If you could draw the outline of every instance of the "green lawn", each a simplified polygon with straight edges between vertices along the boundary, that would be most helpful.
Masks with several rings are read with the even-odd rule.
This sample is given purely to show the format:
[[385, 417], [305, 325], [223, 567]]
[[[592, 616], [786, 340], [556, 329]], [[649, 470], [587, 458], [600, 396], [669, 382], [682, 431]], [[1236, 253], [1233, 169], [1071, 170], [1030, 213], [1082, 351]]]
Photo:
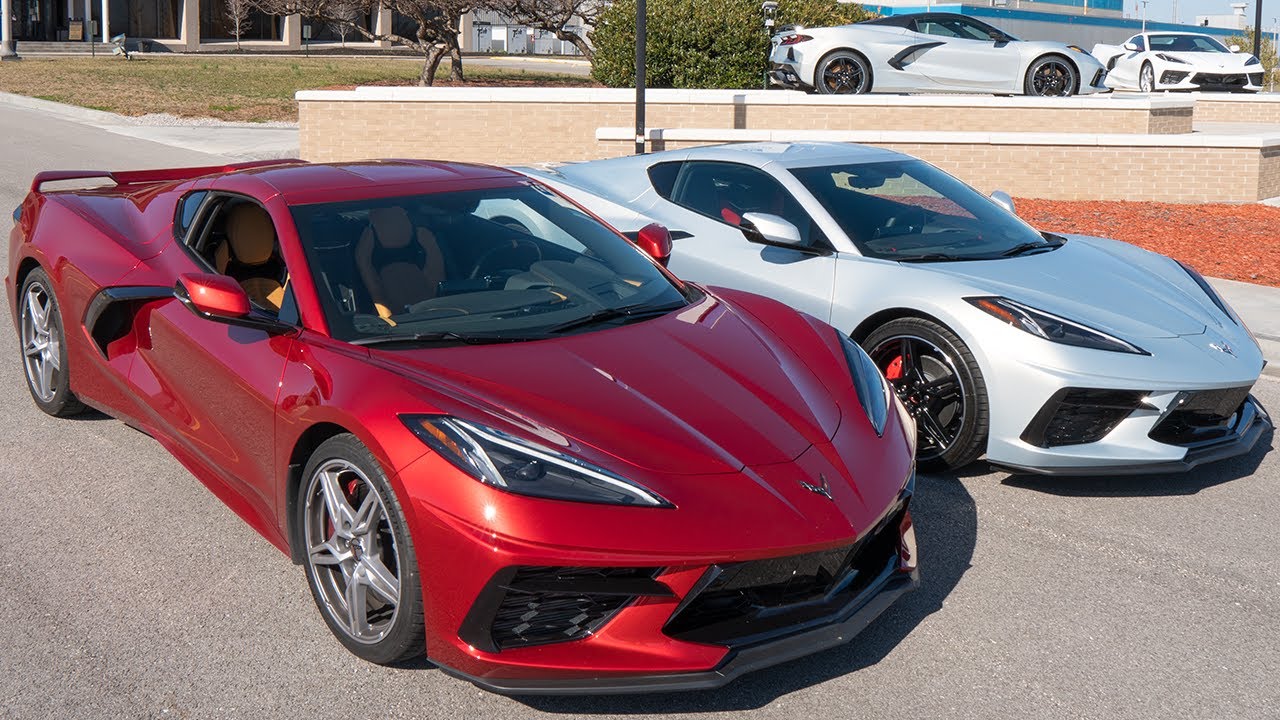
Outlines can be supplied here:
[[[130, 62], [114, 56], [61, 58], [28, 57], [19, 62], [0, 63], [0, 90], [44, 99], [128, 115], [166, 112], [179, 116], [255, 122], [277, 120], [296, 121], [297, 111], [294, 95], [298, 90], [348, 88], [358, 85], [415, 85], [423, 62], [414, 58], [286, 58], [256, 55], [226, 57], [158, 56], [136, 55]], [[468, 85], [592, 85], [591, 79], [576, 76], [495, 69], [465, 64]], [[447, 62], [437, 77], [447, 77]]]

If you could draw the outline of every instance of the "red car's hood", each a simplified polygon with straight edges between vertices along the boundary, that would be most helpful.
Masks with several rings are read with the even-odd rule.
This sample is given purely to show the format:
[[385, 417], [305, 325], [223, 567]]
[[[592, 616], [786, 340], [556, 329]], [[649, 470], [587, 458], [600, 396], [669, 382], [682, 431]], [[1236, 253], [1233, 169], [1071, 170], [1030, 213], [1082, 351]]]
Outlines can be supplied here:
[[392, 364], [426, 386], [462, 403], [462, 410], [443, 409], [489, 425], [502, 420], [547, 444], [585, 455], [584, 459], [611, 458], [649, 471], [675, 475], [735, 472], [743, 468], [792, 461], [814, 444], [829, 441], [841, 422], [837, 391], [851, 392], [849, 374], [833, 332], [822, 332], [824, 326], [792, 311], [787, 328], [766, 327], [741, 307], [710, 295], [682, 310], [629, 325], [548, 340], [510, 344], [410, 350], [374, 350], [373, 358]]

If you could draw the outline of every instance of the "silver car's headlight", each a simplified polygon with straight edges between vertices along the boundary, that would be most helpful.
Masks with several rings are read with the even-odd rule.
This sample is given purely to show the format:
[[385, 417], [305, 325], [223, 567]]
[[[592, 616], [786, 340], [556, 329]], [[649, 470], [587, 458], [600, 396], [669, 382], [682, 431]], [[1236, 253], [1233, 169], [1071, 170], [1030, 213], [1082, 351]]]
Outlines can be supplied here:
[[1084, 325], [1003, 297], [988, 296], [965, 298], [967, 302], [990, 315], [1017, 328], [1052, 342], [1079, 347], [1132, 354], [1149, 355], [1146, 351], [1128, 342]]
[[607, 470], [547, 447], [534, 444], [480, 424], [449, 416], [431, 415], [400, 416], [406, 426], [430, 447], [461, 470], [481, 482], [510, 493], [550, 499], [594, 503], [671, 508], [672, 504], [652, 491]]
[[1163, 53], [1156, 53], [1155, 56], [1167, 62], [1175, 64], [1189, 64], [1188, 62], [1179, 58]]
[[1257, 65], [1261, 63], [1258, 57], [1251, 54], [1248, 59], [1243, 64], [1247, 66], [1252, 65]]
[[889, 411], [891, 390], [883, 375], [872, 360], [860, 346], [842, 333], [837, 331], [860, 403], [878, 436], [882, 436], [886, 425]]

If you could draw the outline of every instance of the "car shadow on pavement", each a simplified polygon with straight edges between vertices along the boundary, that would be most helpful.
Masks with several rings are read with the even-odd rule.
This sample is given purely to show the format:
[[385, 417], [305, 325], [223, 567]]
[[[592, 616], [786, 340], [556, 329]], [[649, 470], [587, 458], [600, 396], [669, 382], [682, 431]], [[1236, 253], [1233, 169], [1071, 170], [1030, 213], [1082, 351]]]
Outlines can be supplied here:
[[1249, 477], [1255, 473], [1266, 456], [1273, 448], [1274, 431], [1268, 430], [1259, 440], [1250, 453], [1234, 458], [1198, 467], [1188, 472], [1121, 476], [1060, 476], [1010, 475], [1001, 482], [1005, 486], [1031, 490], [1054, 495], [1076, 497], [1133, 497], [1191, 495], [1211, 487]]
[[944, 599], [951, 593], [970, 566], [976, 542], [977, 524], [976, 505], [961, 481], [954, 475], [920, 476], [911, 508], [920, 550], [921, 583], [917, 590], [902, 597], [849, 644], [745, 675], [719, 690], [645, 695], [593, 696], [526, 696], [513, 698], [541, 712], [568, 714], [620, 714], [716, 712], [758, 709], [783, 696], [879, 663], [928, 616], [942, 608]]

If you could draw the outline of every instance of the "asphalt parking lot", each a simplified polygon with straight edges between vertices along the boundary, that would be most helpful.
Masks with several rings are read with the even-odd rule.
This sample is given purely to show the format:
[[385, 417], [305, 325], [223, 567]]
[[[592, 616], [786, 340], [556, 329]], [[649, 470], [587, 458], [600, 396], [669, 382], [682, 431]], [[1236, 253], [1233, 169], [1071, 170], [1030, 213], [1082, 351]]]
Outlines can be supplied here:
[[[922, 554], [923, 585], [879, 619], [852, 644], [746, 677], [720, 691], [697, 694], [600, 698], [506, 698], [488, 694], [422, 663], [392, 670], [356, 661], [331, 637], [314, 607], [301, 570], [246, 526], [151, 439], [99, 414], [59, 421], [37, 412], [24, 386], [14, 332], [0, 329], [0, 507], [9, 519], [0, 557], [0, 717], [409, 717], [526, 718], [560, 716], [716, 715], [761, 718], [1275, 718], [1280, 716], [1280, 460], [1268, 435], [1251, 455], [1185, 475], [1108, 479], [1026, 479], [976, 468], [960, 476], [923, 476], [914, 509]], [[39, 169], [96, 166], [122, 168], [211, 162], [215, 159], [15, 109], [0, 108], [5, 171], [0, 178], [0, 208], [8, 216]], [[1255, 392], [1272, 412], [1280, 411], [1280, 378], [1263, 377]]]

